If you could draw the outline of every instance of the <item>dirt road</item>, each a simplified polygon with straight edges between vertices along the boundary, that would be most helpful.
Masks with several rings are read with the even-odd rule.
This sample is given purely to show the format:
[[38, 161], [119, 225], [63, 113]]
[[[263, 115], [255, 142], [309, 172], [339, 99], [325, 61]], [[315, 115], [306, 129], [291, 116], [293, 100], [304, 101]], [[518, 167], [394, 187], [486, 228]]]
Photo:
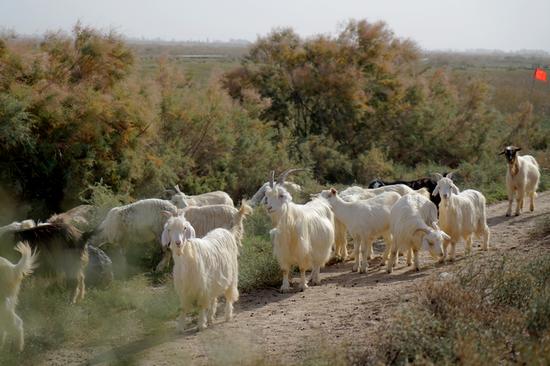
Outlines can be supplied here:
[[[378, 338], [375, 331], [380, 323], [390, 319], [399, 303], [414, 295], [416, 286], [431, 275], [447, 271], [457, 264], [435, 265], [433, 260], [423, 254], [421, 260], [422, 270], [418, 273], [405, 265], [402, 259], [391, 276], [379, 267], [379, 258], [374, 259], [367, 274], [351, 273], [351, 262], [337, 264], [322, 270], [322, 286], [311, 287], [304, 292], [281, 294], [275, 289], [265, 289], [242, 295], [235, 309], [235, 319], [228, 323], [222, 322], [223, 317], [219, 308], [218, 322], [212, 327], [200, 333], [191, 330], [187, 334], [176, 335], [174, 322], [171, 326], [175, 331], [162, 339], [144, 340], [117, 351], [134, 353], [134, 361], [141, 365], [203, 364], [207, 363], [224, 364], [231, 361], [260, 359], [276, 360], [286, 363], [293, 363], [302, 359], [321, 345], [333, 346], [342, 342], [348, 346], [367, 347]], [[490, 256], [494, 251], [527, 250], [529, 233], [542, 216], [550, 217], [550, 192], [539, 194], [535, 213], [524, 213], [518, 217], [504, 218], [507, 202], [491, 205], [488, 210], [488, 222], [492, 235], [490, 252], [480, 252], [478, 240], [474, 244], [474, 257]], [[101, 363], [109, 353], [96, 355], [92, 362]], [[463, 245], [457, 247], [458, 262], [463, 258]], [[377, 253], [381, 253], [382, 248], [378, 248]]]

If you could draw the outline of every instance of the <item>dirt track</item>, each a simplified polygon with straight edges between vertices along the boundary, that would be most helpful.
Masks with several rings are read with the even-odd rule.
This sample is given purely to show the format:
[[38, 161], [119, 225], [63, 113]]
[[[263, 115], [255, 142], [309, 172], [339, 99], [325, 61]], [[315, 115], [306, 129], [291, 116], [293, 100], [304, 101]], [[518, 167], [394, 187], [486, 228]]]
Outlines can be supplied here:
[[[418, 273], [405, 265], [402, 258], [393, 274], [389, 275], [379, 267], [379, 256], [372, 261], [367, 274], [351, 273], [351, 262], [337, 264], [326, 268], [322, 272], [322, 286], [311, 287], [304, 292], [281, 294], [275, 289], [265, 289], [242, 295], [235, 308], [235, 319], [229, 323], [223, 323], [222, 305], [219, 310], [218, 319], [214, 326], [200, 333], [192, 330], [182, 335], [175, 335], [175, 322], [171, 325], [174, 332], [161, 339], [152, 339], [134, 343], [118, 351], [127, 355], [132, 354], [138, 365], [170, 365], [186, 363], [204, 364], [210, 361], [234, 361], [245, 359], [265, 358], [286, 363], [293, 363], [302, 359], [321, 342], [331, 347], [335, 344], [344, 343], [349, 346], [368, 347], [372, 342], [376, 342], [378, 325], [391, 317], [399, 303], [414, 295], [416, 286], [428, 276], [449, 270], [454, 264], [437, 265], [424, 254], [421, 260], [422, 270]], [[486, 253], [479, 251], [479, 241], [474, 242], [474, 255], [479, 257], [489, 255], [494, 251], [517, 250], [528, 250], [527, 239], [538, 218], [550, 215], [550, 192], [539, 194], [535, 213], [524, 213], [518, 217], [504, 218], [507, 202], [491, 205], [488, 210], [488, 223], [491, 229], [491, 251]], [[91, 363], [100, 363], [108, 357], [110, 352], [95, 355]], [[457, 250], [457, 261], [463, 259], [463, 245], [458, 245]], [[382, 248], [377, 248], [379, 254]]]

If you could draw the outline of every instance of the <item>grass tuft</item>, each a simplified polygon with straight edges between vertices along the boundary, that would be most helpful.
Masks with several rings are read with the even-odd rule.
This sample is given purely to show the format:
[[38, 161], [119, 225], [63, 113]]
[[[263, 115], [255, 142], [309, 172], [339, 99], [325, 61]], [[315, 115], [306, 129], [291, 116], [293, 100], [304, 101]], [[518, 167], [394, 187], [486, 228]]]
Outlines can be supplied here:
[[402, 308], [395, 321], [391, 323], [375, 354], [367, 363], [402, 364], [506, 364], [510, 363], [529, 364], [547, 364], [550, 360], [550, 306], [550, 254], [544, 252], [537, 256], [529, 255], [516, 256], [508, 255], [496, 256], [487, 262], [471, 261], [455, 273], [450, 280], [441, 281], [434, 279], [426, 282], [421, 289], [417, 300]]

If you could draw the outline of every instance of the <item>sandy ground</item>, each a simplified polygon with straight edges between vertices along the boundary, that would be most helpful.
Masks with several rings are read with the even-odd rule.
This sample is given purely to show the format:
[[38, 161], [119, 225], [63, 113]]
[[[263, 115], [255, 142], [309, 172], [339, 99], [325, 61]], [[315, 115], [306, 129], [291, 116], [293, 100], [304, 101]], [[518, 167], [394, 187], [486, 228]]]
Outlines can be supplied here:
[[[392, 274], [388, 274], [379, 266], [381, 258], [377, 257], [370, 263], [368, 274], [351, 273], [352, 262], [341, 263], [325, 268], [322, 272], [322, 285], [308, 288], [305, 292], [282, 294], [276, 289], [264, 289], [241, 295], [240, 301], [235, 304], [235, 319], [228, 323], [223, 322], [222, 303], [218, 310], [218, 320], [211, 328], [199, 333], [194, 328], [181, 335], [175, 333], [175, 321], [169, 325], [173, 331], [165, 336], [137, 341], [115, 350], [102, 350], [85, 356], [81, 353], [77, 357], [85, 357], [90, 364], [108, 364], [115, 354], [129, 356], [139, 365], [209, 364], [221, 364], [258, 359], [264, 359], [293, 364], [307, 357], [308, 352], [315, 352], [320, 346], [333, 347], [336, 343], [367, 350], [378, 338], [379, 325], [391, 319], [398, 305], [415, 295], [416, 288], [424, 280], [441, 272], [448, 271], [457, 264], [450, 263], [439, 265], [426, 255], [422, 253], [420, 273], [405, 265], [403, 257]], [[497, 251], [518, 250], [529, 250], [529, 235], [539, 218], [545, 216], [550, 219], [550, 192], [539, 194], [535, 213], [527, 212], [518, 217], [504, 217], [507, 206], [505, 201], [488, 207], [488, 221], [491, 231], [491, 251], [480, 252], [479, 241], [474, 242], [473, 256], [481, 258]], [[63, 350], [58, 350], [55, 360], [65, 364], [74, 362], [69, 351], [63, 358]], [[462, 261], [464, 253], [462, 243], [457, 248], [457, 262]], [[380, 254], [384, 247], [378, 245], [376, 253]]]

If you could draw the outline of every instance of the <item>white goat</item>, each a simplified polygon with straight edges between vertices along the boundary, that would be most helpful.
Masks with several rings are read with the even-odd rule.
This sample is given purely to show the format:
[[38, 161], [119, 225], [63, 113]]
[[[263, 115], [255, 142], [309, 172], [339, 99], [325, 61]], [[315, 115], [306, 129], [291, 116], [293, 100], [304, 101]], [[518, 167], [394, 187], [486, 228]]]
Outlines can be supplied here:
[[171, 202], [181, 209], [190, 206], [196, 206], [215, 205], [219, 204], [224, 205], [234, 206], [233, 200], [231, 198], [227, 193], [222, 191], [218, 191], [210, 192], [202, 194], [189, 196], [183, 193], [180, 189], [178, 185], [174, 187], [177, 193], [172, 196]]
[[195, 303], [200, 309], [198, 328], [203, 329], [213, 322], [215, 317], [218, 297], [224, 295], [226, 300], [225, 315], [225, 320], [228, 321], [232, 319], [233, 303], [238, 300], [238, 257], [242, 234], [242, 222], [245, 216], [251, 212], [251, 208], [243, 203], [239, 211], [238, 216], [231, 230], [219, 228], [212, 231], [202, 238], [195, 238], [195, 231], [189, 222], [182, 216], [173, 216], [169, 211], [164, 214], [169, 217], [162, 234], [162, 244], [170, 247], [174, 262], [173, 276], [175, 289], [180, 299], [181, 311], [178, 323], [178, 327], [181, 332], [184, 328], [185, 317]]
[[36, 266], [37, 253], [32, 251], [30, 246], [27, 243], [19, 242], [15, 248], [15, 250], [21, 253], [21, 258], [17, 264], [13, 264], [5, 258], [0, 257], [0, 349], [4, 347], [5, 340], [8, 334], [15, 336], [15, 342], [18, 351], [22, 351], [24, 347], [24, 332], [22, 319], [15, 313], [20, 285], [24, 277], [30, 275]]
[[[217, 228], [231, 229], [239, 216], [239, 210], [232, 206], [224, 205], [210, 205], [206, 206], [198, 207], [191, 206], [178, 210], [178, 215], [184, 216], [184, 217], [193, 227], [195, 231], [196, 237], [203, 237], [209, 232]], [[165, 253], [163, 258], [156, 268], [157, 272], [166, 268], [169, 263], [171, 257], [170, 252], [163, 247]], [[243, 232], [243, 228], [238, 232]]]
[[508, 166], [506, 178], [506, 182], [509, 204], [506, 216], [510, 216], [511, 214], [514, 195], [516, 196], [516, 208], [515, 215], [518, 216], [523, 208], [525, 195], [530, 197], [530, 211], [534, 211], [535, 206], [534, 201], [540, 178], [539, 165], [533, 156], [529, 155], [518, 156], [516, 152], [522, 149], [514, 146], [508, 146], [499, 154], [504, 154], [508, 162]]
[[339, 195], [344, 201], [351, 202], [372, 198], [385, 192], [396, 192], [401, 196], [415, 192], [413, 189], [403, 184], [396, 184], [394, 185], [389, 185], [371, 189], [359, 187], [360, 186], [352, 186], [340, 192]]
[[486, 213], [485, 198], [480, 192], [470, 189], [460, 192], [457, 186], [453, 183], [452, 178], [453, 174], [451, 173], [444, 177], [437, 173], [438, 182], [434, 190], [433, 195], [439, 194], [441, 198], [441, 202], [439, 206], [439, 221], [442, 230], [448, 234], [451, 238], [444, 243], [443, 254], [441, 261], [445, 261], [447, 254], [447, 248], [450, 242], [451, 248], [451, 256], [450, 260], [454, 261], [456, 243], [461, 239], [465, 239], [465, 251], [468, 255], [471, 251], [473, 234], [483, 239], [482, 249], [487, 251], [490, 234], [486, 221]]
[[266, 198], [265, 193], [267, 188], [271, 187], [275, 184], [283, 186], [289, 193], [294, 194], [300, 193], [302, 189], [301, 186], [292, 182], [286, 181], [286, 178], [291, 174], [297, 172], [303, 171], [306, 169], [296, 168], [291, 168], [282, 172], [278, 177], [276, 181], [274, 179], [274, 171], [271, 172], [270, 181], [264, 183], [257, 191], [248, 201], [249, 204], [254, 207], [262, 203], [266, 204]]
[[415, 189], [413, 193], [416, 194], [423, 196], [428, 199], [432, 198], [431, 197], [431, 195], [429, 191], [426, 187], [421, 188], [416, 190]]
[[326, 202], [321, 199], [315, 199], [303, 205], [293, 204], [291, 195], [282, 186], [276, 185], [272, 187], [267, 187], [265, 194], [267, 198], [267, 211], [278, 216], [276, 230], [270, 232], [273, 245], [274, 254], [283, 272], [283, 282], [281, 288], [282, 293], [290, 290], [289, 273], [292, 265], [298, 265], [301, 276], [300, 288], [304, 291], [307, 287], [305, 272], [312, 267], [311, 282], [315, 285], [320, 284], [320, 269], [329, 259], [334, 238], [334, 220], [332, 211]]
[[[305, 170], [306, 169], [288, 169], [279, 175], [278, 179], [275, 181], [274, 177], [275, 173], [274, 171], [271, 172], [270, 181], [264, 183], [249, 201], [253, 206], [262, 203], [267, 203], [266, 190], [275, 186], [281, 186], [290, 194], [293, 192], [297, 192], [301, 191], [301, 187], [299, 185], [286, 181], [287, 176], [292, 173]], [[334, 234], [335, 238], [334, 245], [335, 248], [334, 255], [344, 260], [348, 257], [346, 228], [344, 224], [333, 217], [334, 227]], [[273, 225], [276, 226], [278, 222], [279, 212], [270, 212], [269, 214]]]
[[[440, 257], [443, 253], [442, 247], [444, 240], [451, 240], [450, 236], [445, 233], [438, 227], [437, 222], [438, 213], [436, 205], [423, 195], [419, 194], [402, 196], [394, 205], [391, 210], [390, 217], [390, 229], [392, 234], [393, 240], [390, 259], [387, 264], [387, 272], [391, 273], [396, 263], [398, 252], [412, 252], [414, 256], [415, 269], [419, 271], [419, 251], [422, 249], [430, 252], [433, 257]], [[406, 264], [411, 265], [410, 255]]]
[[124, 206], [116, 207], [111, 209], [99, 227], [102, 239], [106, 239], [110, 243], [117, 245], [124, 248], [130, 243], [141, 243], [153, 241], [157, 242], [161, 235], [166, 219], [162, 214], [162, 211], [168, 211], [173, 214], [177, 214], [177, 207], [168, 201], [159, 199], [144, 199]]
[[386, 248], [383, 255], [385, 261], [388, 257], [392, 240], [390, 230], [390, 212], [393, 205], [401, 196], [395, 192], [385, 192], [370, 199], [352, 202], [347, 202], [342, 199], [334, 188], [329, 189], [321, 192], [321, 197], [326, 198], [332, 208], [336, 217], [344, 223], [353, 239], [354, 247], [355, 263], [352, 270], [362, 273], [366, 272], [368, 265], [367, 260], [371, 258], [373, 241], [382, 235], [386, 244]]

